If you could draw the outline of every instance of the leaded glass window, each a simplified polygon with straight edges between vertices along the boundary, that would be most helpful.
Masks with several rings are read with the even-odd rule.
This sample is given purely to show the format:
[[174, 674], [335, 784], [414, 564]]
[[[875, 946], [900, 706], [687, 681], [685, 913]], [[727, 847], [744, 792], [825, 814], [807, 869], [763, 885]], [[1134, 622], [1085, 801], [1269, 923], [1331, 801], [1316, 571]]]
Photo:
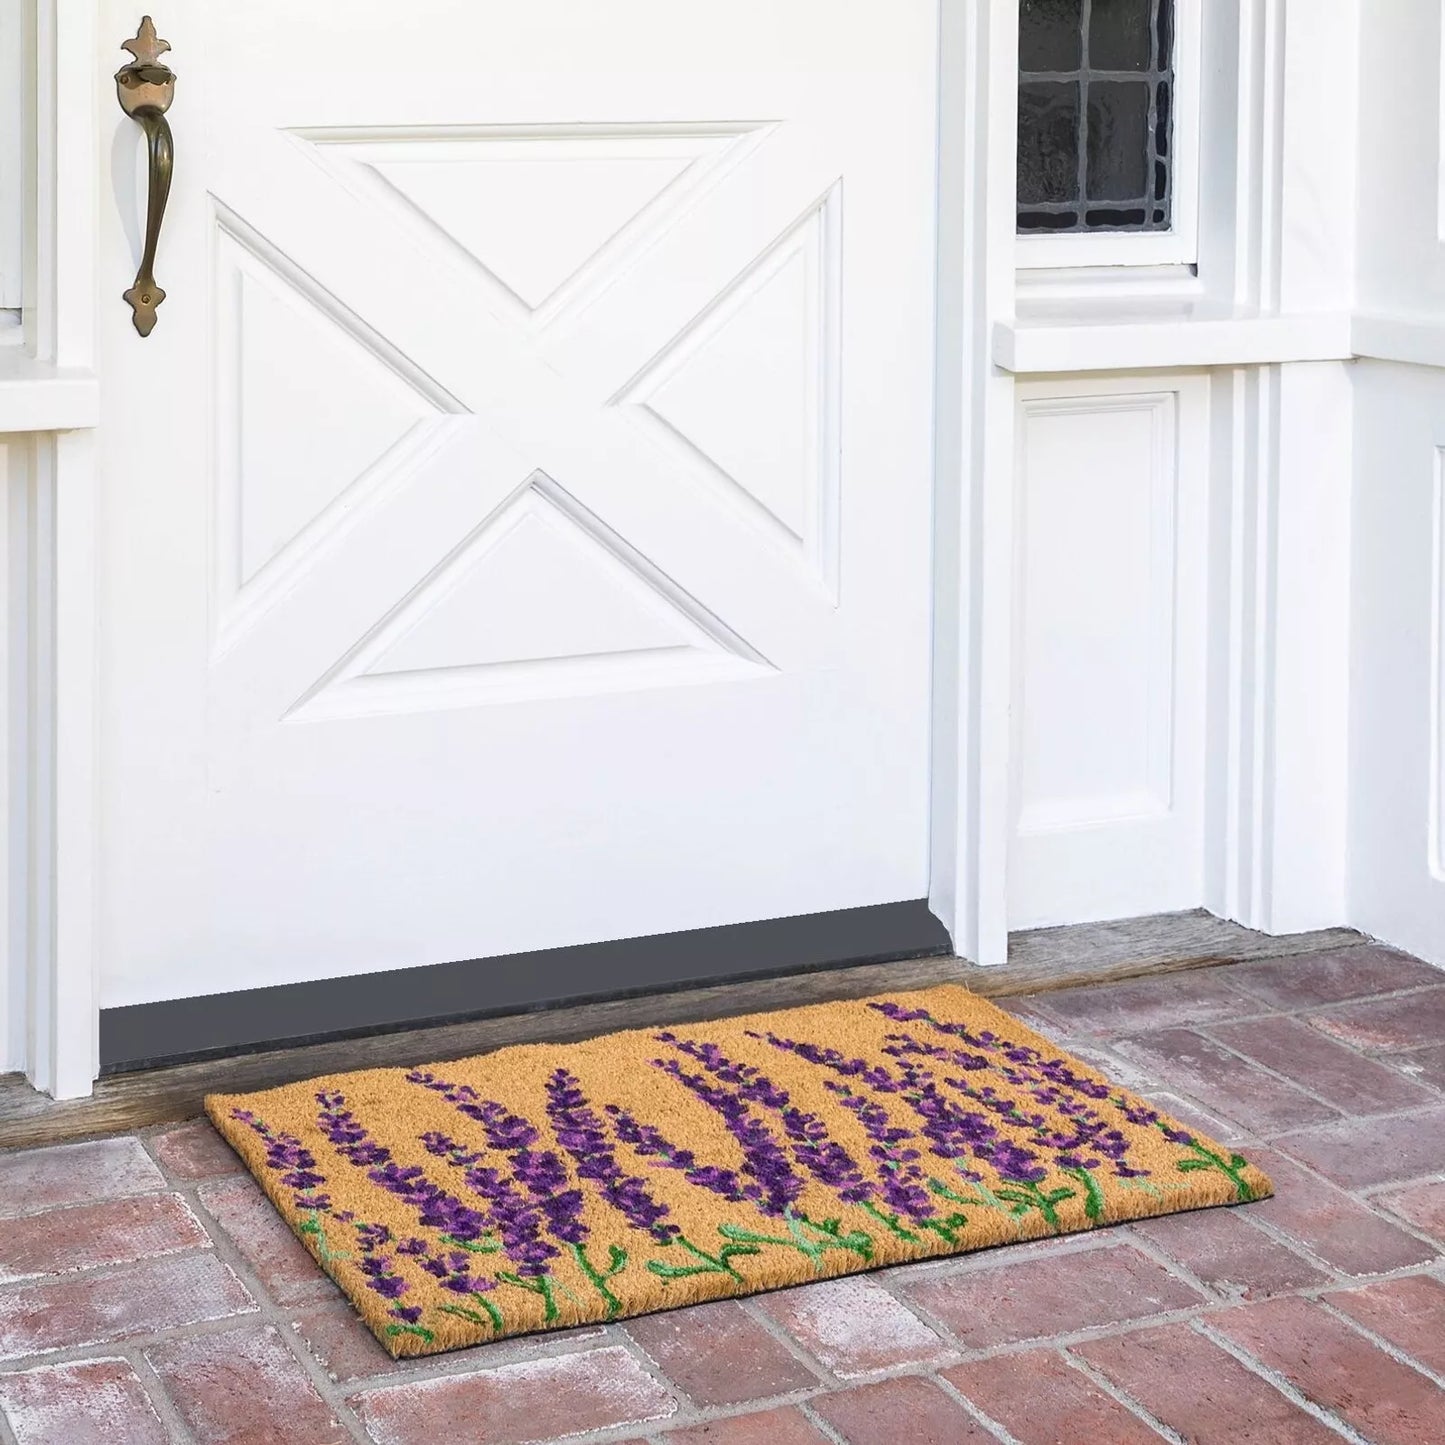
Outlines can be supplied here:
[[1018, 229], [1022, 232], [1162, 231], [1171, 228], [1174, 0], [1020, 0], [1018, 150]]

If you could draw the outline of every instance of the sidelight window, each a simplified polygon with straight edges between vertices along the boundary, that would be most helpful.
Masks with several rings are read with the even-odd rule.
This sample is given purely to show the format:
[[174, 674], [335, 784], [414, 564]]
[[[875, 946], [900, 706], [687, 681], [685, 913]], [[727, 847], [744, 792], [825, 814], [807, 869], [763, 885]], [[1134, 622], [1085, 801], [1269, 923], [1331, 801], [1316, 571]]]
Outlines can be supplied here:
[[1171, 232], [1176, 223], [1176, 0], [1020, 0], [1017, 201], [1017, 225], [1021, 235]]

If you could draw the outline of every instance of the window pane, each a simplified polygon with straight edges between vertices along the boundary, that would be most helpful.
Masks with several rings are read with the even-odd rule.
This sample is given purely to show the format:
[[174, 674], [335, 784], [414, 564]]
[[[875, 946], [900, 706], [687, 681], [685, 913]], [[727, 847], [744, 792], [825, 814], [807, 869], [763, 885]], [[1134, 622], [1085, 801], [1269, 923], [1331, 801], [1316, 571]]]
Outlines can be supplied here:
[[1089, 67], [1094, 70], [1119, 70], [1144, 71], [1150, 69], [1153, 47], [1153, 6], [1136, 0], [1092, 0], [1089, 33]]
[[1020, 0], [1019, 60], [1021, 72], [1077, 71], [1082, 61], [1082, 0]]
[[1074, 83], [1030, 82], [1019, 85], [1019, 124], [1018, 193], [1020, 204], [1061, 203], [1077, 200], [1079, 193], [1079, 90]]
[[1093, 81], [1088, 87], [1087, 158], [1087, 195], [1089, 200], [1136, 200], [1144, 197], [1150, 188], [1149, 117], [1151, 87], [1146, 81]]
[[1020, 0], [1020, 61], [1017, 225], [1020, 231], [1163, 230], [1171, 225], [1172, 167], [1173, 0]]

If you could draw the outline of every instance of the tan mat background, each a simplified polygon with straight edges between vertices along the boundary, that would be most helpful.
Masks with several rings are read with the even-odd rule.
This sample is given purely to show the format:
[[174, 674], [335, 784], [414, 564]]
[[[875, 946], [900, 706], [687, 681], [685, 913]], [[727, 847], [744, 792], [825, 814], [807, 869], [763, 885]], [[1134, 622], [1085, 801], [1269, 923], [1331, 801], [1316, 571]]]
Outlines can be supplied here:
[[1193, 1133], [965, 989], [948, 986], [686, 1026], [612, 1034], [578, 1044], [517, 1046], [455, 1063], [334, 1075], [251, 1095], [211, 1095], [206, 1109], [295, 1232], [393, 1355], [426, 1354], [544, 1329], [563, 1328], [1179, 1210], [1248, 1202], [1271, 1193], [1268, 1177], [1225, 1146]]

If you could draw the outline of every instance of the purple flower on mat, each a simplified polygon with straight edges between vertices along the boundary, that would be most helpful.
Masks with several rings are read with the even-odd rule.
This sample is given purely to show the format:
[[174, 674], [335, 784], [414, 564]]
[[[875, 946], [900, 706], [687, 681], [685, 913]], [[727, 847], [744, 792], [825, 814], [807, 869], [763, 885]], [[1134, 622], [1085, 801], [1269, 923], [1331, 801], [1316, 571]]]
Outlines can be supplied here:
[[430, 1134], [421, 1140], [430, 1153], [465, 1171], [467, 1186], [489, 1202], [488, 1218], [521, 1275], [532, 1277], [543, 1275], [559, 1252], [553, 1240], [575, 1247], [585, 1243], [589, 1232], [582, 1218], [583, 1191], [571, 1185], [566, 1167], [555, 1151], [537, 1149], [541, 1132], [528, 1120], [510, 1112], [499, 1102], [481, 1099], [470, 1086], [450, 1083], [424, 1071], [412, 1071], [407, 1080], [440, 1094], [464, 1116], [480, 1124], [490, 1150], [506, 1155], [512, 1171], [509, 1179], [498, 1168], [481, 1164], [484, 1154], [470, 1153], [446, 1135]]
[[1047, 1169], [1039, 1165], [1035, 1154], [1006, 1140], [1001, 1140], [987, 1147], [983, 1154], [1002, 1178], [1023, 1183], [1038, 1183], [1047, 1176]]
[[693, 1152], [674, 1145], [654, 1127], [640, 1122], [628, 1112], [615, 1105], [605, 1105], [605, 1111], [612, 1120], [617, 1137], [643, 1157], [654, 1159], [663, 1167], [681, 1172], [690, 1182], [706, 1189], [731, 1202], [739, 1202], [747, 1198], [743, 1181], [735, 1171], [713, 1166], [699, 1165]]
[[745, 1161], [742, 1173], [752, 1181], [743, 1185], [743, 1194], [768, 1215], [781, 1215], [795, 1203], [803, 1190], [803, 1181], [793, 1171], [781, 1149], [764, 1124], [750, 1113], [748, 1106], [736, 1091], [710, 1084], [704, 1076], [686, 1072], [673, 1060], [654, 1060], [654, 1065], [676, 1080], [717, 1113], [741, 1148]]
[[347, 1107], [344, 1095], [326, 1090], [315, 1095], [321, 1107], [317, 1122], [340, 1155], [357, 1168], [367, 1169], [367, 1178], [417, 1211], [420, 1223], [463, 1241], [478, 1240], [487, 1227], [484, 1216], [430, 1181], [420, 1166], [400, 1166], [392, 1160], [390, 1150], [372, 1141]]
[[422, 1136], [422, 1143], [429, 1152], [461, 1171], [468, 1187], [488, 1203], [486, 1221], [496, 1232], [507, 1255], [523, 1276], [534, 1277], [545, 1274], [560, 1251], [543, 1233], [545, 1219], [541, 1200], [530, 1197], [497, 1168], [479, 1164], [486, 1155], [468, 1151], [450, 1136], [434, 1132]]
[[[697, 1061], [715, 1078], [737, 1086], [737, 1099], [764, 1107], [778, 1116], [791, 1143], [795, 1159], [821, 1183], [836, 1190], [846, 1203], [863, 1203], [872, 1198], [874, 1190], [845, 1148], [829, 1138], [824, 1120], [798, 1108], [790, 1102], [790, 1096], [754, 1066], [732, 1062], [716, 1044], [682, 1040], [669, 1031], [656, 1036], [658, 1042], [667, 1043]], [[687, 1078], [679, 1071], [673, 1076]]]
[[394, 1272], [392, 1256], [380, 1252], [393, 1242], [391, 1232], [386, 1226], [364, 1224], [357, 1228], [357, 1240], [362, 1255], [360, 1269], [369, 1290], [393, 1305], [388, 1314], [408, 1324], [415, 1324], [421, 1315], [421, 1307], [404, 1307], [396, 1305], [396, 1301], [409, 1292], [410, 1286], [402, 1276]]
[[298, 1210], [324, 1212], [330, 1208], [330, 1196], [307, 1194], [326, 1182], [325, 1176], [317, 1172], [317, 1161], [295, 1136], [275, 1132], [258, 1116], [250, 1110], [232, 1109], [232, 1117], [249, 1127], [262, 1139], [266, 1146], [268, 1168], [280, 1174], [280, 1182], [297, 1191], [293, 1203]]
[[1191, 1146], [1196, 1142], [1193, 1134], [1187, 1131], [1166, 1126], [1161, 1123], [1160, 1127], [1164, 1136], [1169, 1142], [1184, 1146]]
[[920, 1152], [905, 1145], [916, 1137], [912, 1131], [892, 1124], [886, 1110], [880, 1105], [854, 1092], [845, 1084], [830, 1080], [824, 1086], [837, 1096], [842, 1106], [852, 1112], [872, 1141], [870, 1156], [877, 1162], [882, 1198], [889, 1208], [918, 1222], [933, 1217], [936, 1211], [926, 1186], [924, 1172], [919, 1164]]
[[660, 1242], [667, 1243], [681, 1231], [675, 1224], [663, 1222], [670, 1209], [651, 1195], [643, 1179], [626, 1174], [616, 1160], [603, 1120], [592, 1110], [577, 1078], [560, 1067], [552, 1075], [547, 1083], [548, 1115], [559, 1143], [573, 1159], [580, 1178], [600, 1184], [604, 1198], [636, 1228], [650, 1232]]
[[781, 1051], [791, 1053], [807, 1061], [829, 1069], [841, 1077], [859, 1079], [876, 1093], [895, 1093], [901, 1091], [901, 1086], [886, 1067], [872, 1064], [861, 1058], [848, 1058], [836, 1049], [782, 1037], [772, 1033], [760, 1034], [749, 1031], [748, 1037], [764, 1041]]

